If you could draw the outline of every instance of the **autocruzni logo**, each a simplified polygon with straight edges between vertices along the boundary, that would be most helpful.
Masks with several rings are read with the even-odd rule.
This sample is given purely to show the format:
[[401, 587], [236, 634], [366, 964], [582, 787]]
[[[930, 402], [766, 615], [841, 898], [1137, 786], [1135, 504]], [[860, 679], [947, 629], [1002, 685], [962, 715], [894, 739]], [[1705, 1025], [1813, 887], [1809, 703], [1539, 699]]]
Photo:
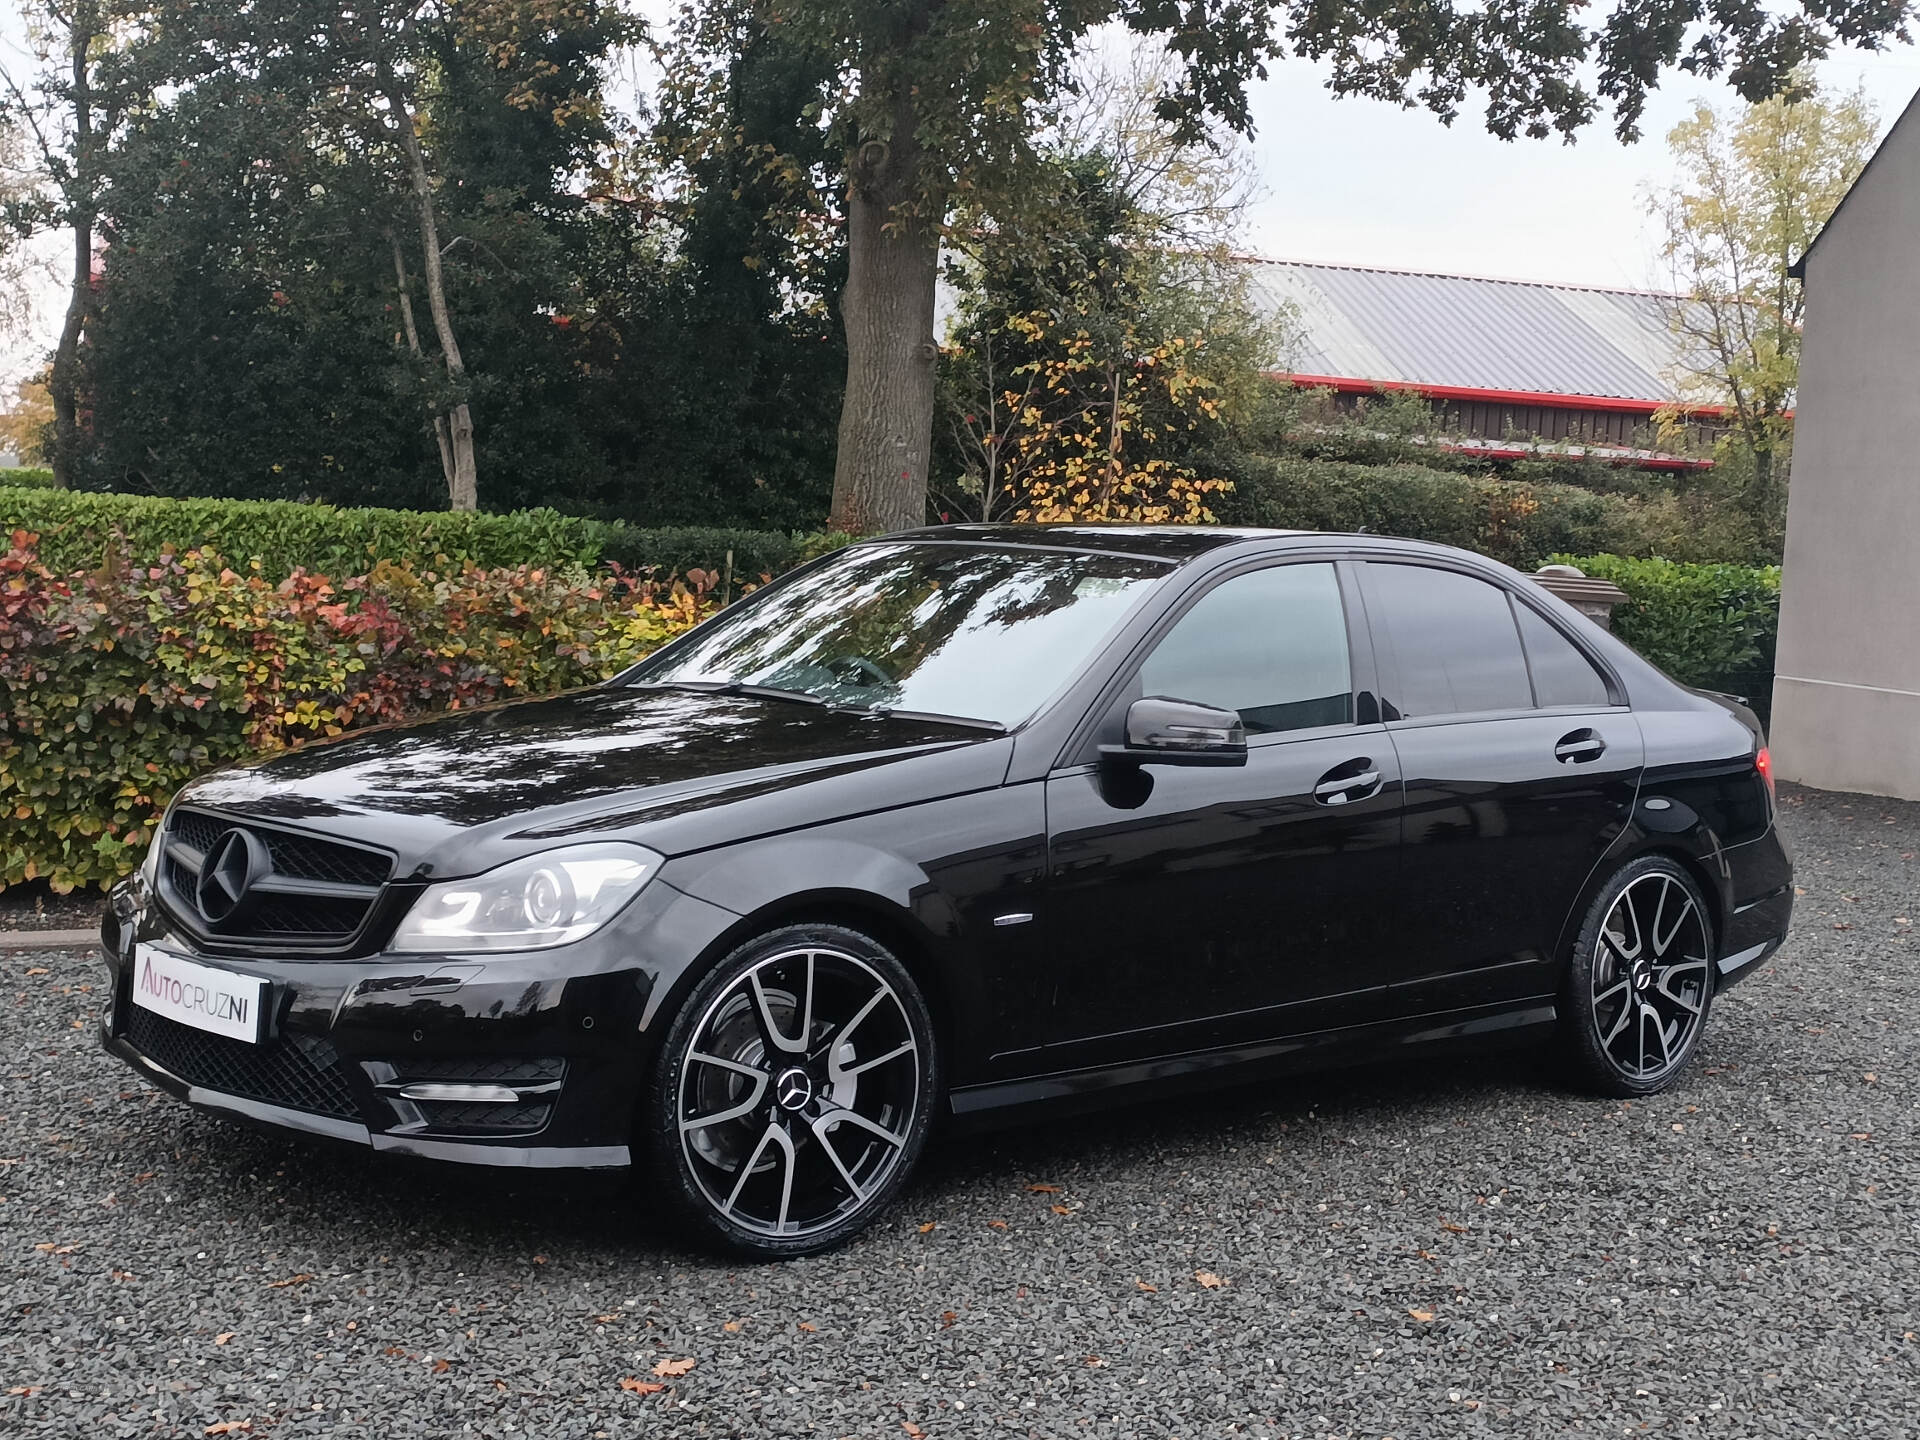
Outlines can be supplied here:
[[152, 957], [148, 956], [143, 961], [138, 980], [140, 991], [171, 1007], [197, 1011], [215, 1019], [246, 1025], [251, 1022], [250, 1010], [252, 1003], [251, 998], [187, 982], [156, 970]]

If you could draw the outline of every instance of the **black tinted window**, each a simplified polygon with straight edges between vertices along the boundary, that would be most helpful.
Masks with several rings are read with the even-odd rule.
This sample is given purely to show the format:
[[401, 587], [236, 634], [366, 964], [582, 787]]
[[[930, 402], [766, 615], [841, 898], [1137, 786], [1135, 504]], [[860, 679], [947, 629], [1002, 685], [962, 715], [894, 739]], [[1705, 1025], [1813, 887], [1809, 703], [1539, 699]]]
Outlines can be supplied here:
[[1525, 605], [1516, 605], [1533, 679], [1537, 703], [1542, 707], [1609, 704], [1609, 698], [1605, 681], [1583, 654], [1551, 624]]
[[1263, 569], [1224, 581], [1201, 598], [1160, 642], [1141, 670], [1141, 694], [1173, 697], [1238, 711], [1250, 733], [1269, 733], [1351, 721], [1351, 677], [1344, 611], [1334, 568], [1328, 564], [1300, 564]]
[[1386, 697], [1403, 717], [1531, 708], [1533, 701], [1525, 659], [1507, 594], [1493, 584], [1459, 573], [1411, 565], [1375, 564], [1370, 569], [1398, 672], [1398, 693]]

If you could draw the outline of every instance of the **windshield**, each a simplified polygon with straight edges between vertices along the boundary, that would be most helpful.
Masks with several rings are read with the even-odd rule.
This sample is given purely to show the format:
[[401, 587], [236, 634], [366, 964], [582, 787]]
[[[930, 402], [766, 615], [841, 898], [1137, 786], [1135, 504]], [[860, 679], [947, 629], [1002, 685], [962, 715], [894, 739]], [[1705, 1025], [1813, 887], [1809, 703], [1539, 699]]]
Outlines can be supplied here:
[[830, 704], [966, 717], [1011, 726], [1028, 717], [1090, 655], [1144, 591], [1168, 572], [1162, 563], [1128, 556], [1032, 549], [998, 549], [934, 542], [885, 542], [855, 546], [825, 564], [723, 612], [624, 677], [627, 684], [754, 685], [802, 693]]

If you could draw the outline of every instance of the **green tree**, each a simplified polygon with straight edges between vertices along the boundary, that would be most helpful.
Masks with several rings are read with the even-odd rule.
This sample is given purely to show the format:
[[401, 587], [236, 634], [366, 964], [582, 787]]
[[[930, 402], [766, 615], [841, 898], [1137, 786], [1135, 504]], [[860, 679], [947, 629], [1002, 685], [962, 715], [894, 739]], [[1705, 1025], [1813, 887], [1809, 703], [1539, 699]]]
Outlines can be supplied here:
[[1766, 533], [1783, 523], [1804, 301], [1802, 285], [1790, 273], [1871, 156], [1878, 137], [1878, 112], [1861, 91], [1829, 98], [1805, 75], [1789, 92], [1727, 114], [1703, 102], [1666, 137], [1680, 174], [1677, 183], [1649, 197], [1664, 232], [1662, 251], [1682, 300], [1672, 306], [1671, 324], [1688, 340], [1693, 358], [1682, 380], [1682, 404], [1725, 407], [1731, 423], [1727, 437], [1744, 472], [1745, 507]]
[[25, 181], [4, 198], [3, 212], [10, 239], [18, 245], [43, 232], [64, 229], [71, 234], [66, 306], [48, 377], [53, 423], [49, 457], [56, 487], [70, 487], [82, 449], [80, 349], [86, 326], [95, 309], [93, 277], [97, 223], [103, 185], [102, 158], [130, 103], [137, 99], [117, 67], [119, 45], [134, 9], [120, 0], [27, 0], [20, 9], [37, 74], [25, 75], [0, 66], [0, 119], [30, 157]]
[[919, 523], [925, 512], [934, 400], [934, 302], [941, 234], [956, 201], [981, 204], [1011, 222], [1044, 188], [1035, 184], [1039, 136], [1072, 80], [1071, 59], [1092, 30], [1115, 22], [1165, 44], [1180, 66], [1157, 103], [1162, 117], [1192, 135], [1214, 117], [1236, 132], [1250, 128], [1246, 85], [1276, 59], [1293, 55], [1326, 64], [1333, 90], [1422, 106], [1451, 122], [1470, 92], [1485, 96], [1485, 124], [1501, 137], [1573, 135], [1609, 103], [1618, 133], [1633, 137], [1648, 94], [1669, 66], [1728, 76], [1743, 96], [1756, 101], [1779, 90], [1797, 66], [1818, 56], [1835, 40], [1870, 46], [1905, 30], [1906, 0], [1844, 0], [1761, 8], [1747, 0], [1704, 0], [1678, 7], [1624, 0], [1593, 16], [1583, 0], [1549, 0], [1525, 7], [1439, 4], [1413, 6], [1177, 2], [1173, 0], [980, 0], [958, 5], [936, 0], [794, 0], [755, 19], [822, 57], [833, 80], [820, 111], [837, 147], [850, 254], [841, 308], [847, 339], [847, 379], [838, 438], [832, 524], [853, 531]]
[[[320, 4], [255, 7], [208, 0], [162, 13], [134, 35], [125, 61], [163, 100], [138, 112], [107, 157], [106, 265], [88, 347], [99, 482], [179, 493], [235, 493], [432, 504], [420, 467], [440, 451], [441, 503], [476, 504], [481, 458], [497, 472], [488, 499], [500, 506], [584, 490], [592, 479], [592, 447], [577, 424], [609, 347], [590, 323], [580, 261], [596, 242], [587, 190], [612, 138], [599, 98], [604, 59], [632, 30], [617, 6], [471, 3], [444, 9], [386, 5], [366, 13]], [[478, 405], [491, 420], [479, 438], [464, 421]]]

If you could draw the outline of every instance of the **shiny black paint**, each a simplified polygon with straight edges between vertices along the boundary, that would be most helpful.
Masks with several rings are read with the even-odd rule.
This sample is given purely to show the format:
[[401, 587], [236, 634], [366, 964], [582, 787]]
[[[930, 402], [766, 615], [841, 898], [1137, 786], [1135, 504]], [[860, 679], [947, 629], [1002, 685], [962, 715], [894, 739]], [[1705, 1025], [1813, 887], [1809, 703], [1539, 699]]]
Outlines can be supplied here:
[[[397, 855], [399, 883], [357, 955], [325, 958], [211, 951], [130, 885], [119, 891], [104, 931], [116, 985], [107, 1043], [175, 1094], [188, 1089], [136, 1056], [122, 1039], [131, 942], [154, 943], [271, 981], [277, 1027], [327, 1034], [351, 1064], [367, 1122], [358, 1134], [194, 1091], [196, 1103], [387, 1148], [499, 1164], [620, 1164], [661, 1020], [727, 949], [783, 918], [834, 919], [869, 929], [903, 956], [931, 997], [947, 1052], [953, 1111], [971, 1117], [1039, 1104], [1079, 1104], [1328, 1062], [1530, 1038], [1549, 1026], [1571, 927], [1608, 873], [1634, 855], [1662, 851], [1684, 860], [1709, 894], [1729, 984], [1779, 942], [1792, 904], [1791, 869], [1755, 767], [1752, 717], [1683, 688], [1508, 570], [1457, 552], [1385, 539], [1232, 531], [942, 527], [942, 542], [1097, 547], [1167, 561], [1169, 574], [1039, 714], [1011, 734], [716, 694], [603, 687], [361, 734], [205, 777], [183, 794], [190, 803], [376, 845]], [[1133, 666], [1193, 597], [1228, 574], [1291, 559], [1340, 560], [1354, 646], [1357, 726], [1253, 738], [1246, 767], [1212, 769], [1100, 762], [1123, 720]], [[1437, 563], [1487, 577], [1553, 621], [1603, 667], [1621, 706], [1431, 722], [1388, 720], [1355, 573], [1377, 557]], [[554, 952], [488, 957], [395, 957], [380, 950], [414, 887], [581, 838], [629, 838], [668, 857], [661, 875], [601, 933]], [[533, 1055], [565, 1056], [569, 1080], [550, 1124], [537, 1136], [481, 1141], [399, 1135], [366, 1067], [406, 1056]], [[1333, 810], [1312, 800], [1314, 783], [1357, 759], [1381, 770], [1380, 790]], [[1598, 762], [1566, 766], [1551, 755], [1556, 740], [1584, 727], [1607, 742]]]

